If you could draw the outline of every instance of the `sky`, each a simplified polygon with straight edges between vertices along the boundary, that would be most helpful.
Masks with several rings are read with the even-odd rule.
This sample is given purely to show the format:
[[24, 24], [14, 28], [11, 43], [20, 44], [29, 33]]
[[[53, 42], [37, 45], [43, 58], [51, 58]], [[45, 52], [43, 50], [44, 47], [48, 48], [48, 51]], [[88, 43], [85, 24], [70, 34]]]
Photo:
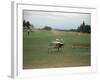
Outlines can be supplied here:
[[63, 12], [53, 12], [39, 11], [34, 11], [24, 10], [23, 13], [23, 20], [28, 21], [35, 26], [33, 27], [36, 28], [42, 28], [46, 26], [49, 26], [53, 28], [54, 29], [67, 29], [65, 30], [70, 29], [77, 29], [83, 22], [84, 20], [85, 24], [90, 25], [91, 25], [91, 14], [85, 13], [75, 13], [65, 12], [67, 13]]

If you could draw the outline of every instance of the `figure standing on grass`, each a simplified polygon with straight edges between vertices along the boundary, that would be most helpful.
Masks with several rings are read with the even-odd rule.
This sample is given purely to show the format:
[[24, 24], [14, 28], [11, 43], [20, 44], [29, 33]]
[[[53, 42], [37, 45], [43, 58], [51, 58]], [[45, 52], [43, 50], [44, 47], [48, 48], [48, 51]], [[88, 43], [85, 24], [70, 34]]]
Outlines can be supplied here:
[[28, 28], [27, 32], [29, 37], [30, 30]]

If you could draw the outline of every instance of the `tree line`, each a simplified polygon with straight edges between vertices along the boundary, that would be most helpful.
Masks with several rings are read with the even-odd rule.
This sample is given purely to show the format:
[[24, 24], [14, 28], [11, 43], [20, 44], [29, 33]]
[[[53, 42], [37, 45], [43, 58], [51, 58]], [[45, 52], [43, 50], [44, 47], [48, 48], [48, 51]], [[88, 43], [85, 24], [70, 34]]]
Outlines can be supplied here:
[[23, 27], [25, 28], [26, 27], [28, 29], [34, 28], [34, 25], [32, 24], [28, 21], [23, 20]]
[[[65, 30], [63, 31], [67, 31], [80, 32], [87, 33], [91, 33], [91, 26], [90, 25], [86, 25], [84, 20], [82, 24], [80, 24], [80, 26], [76, 29]], [[35, 26], [28, 21], [23, 20], [23, 26], [24, 28], [27, 27], [27, 29], [35, 28], [33, 27]], [[49, 30], [48, 31], [52, 30], [52, 27], [48, 26], [43, 26], [45, 27], [41, 29], [45, 30]]]
[[77, 29], [78, 32], [89, 33], [91, 33], [91, 26], [90, 25], [86, 25], [84, 21], [83, 22]]

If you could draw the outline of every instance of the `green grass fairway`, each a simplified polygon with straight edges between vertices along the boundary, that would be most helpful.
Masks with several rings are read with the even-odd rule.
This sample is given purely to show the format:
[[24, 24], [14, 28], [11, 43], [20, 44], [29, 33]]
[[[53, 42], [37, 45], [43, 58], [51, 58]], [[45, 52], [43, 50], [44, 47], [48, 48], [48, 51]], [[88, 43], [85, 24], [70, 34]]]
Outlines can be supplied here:
[[[81, 44], [90, 45], [90, 34], [87, 34], [75, 32], [71, 32], [55, 31], [48, 31], [40, 30], [42, 31], [38, 31], [30, 32], [29, 37], [27, 33], [28, 32], [23, 32], [23, 69], [27, 69], [42, 68], [49, 68], [66, 67], [72, 67], [85, 66], [89, 66], [91, 65], [91, 61], [90, 46], [89, 46], [86, 48], [73, 47], [74, 44]], [[54, 51], [48, 53], [48, 46], [50, 42], [56, 39], [57, 38], [61, 39], [61, 37], [64, 41], [64, 49], [58, 52]]]

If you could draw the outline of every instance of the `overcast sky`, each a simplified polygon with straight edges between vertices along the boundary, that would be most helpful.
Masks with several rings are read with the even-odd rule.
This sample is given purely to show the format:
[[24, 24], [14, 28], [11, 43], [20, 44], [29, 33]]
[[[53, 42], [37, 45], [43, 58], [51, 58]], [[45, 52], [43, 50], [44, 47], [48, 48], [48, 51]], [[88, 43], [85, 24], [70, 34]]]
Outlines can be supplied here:
[[58, 29], [77, 29], [77, 28], [81, 23], [82, 25], [82, 23], [84, 20], [86, 24], [90, 25], [91, 23], [91, 15], [90, 14], [86, 14], [85, 12], [85, 14], [81, 13], [64, 13], [60, 12], [62, 13], [58, 12], [51, 12], [37, 11], [23, 11], [23, 18], [25, 21], [29, 21], [30, 23], [34, 25], [35, 28], [43, 28], [45, 26], [49, 26], [55, 29], [55, 28]]

